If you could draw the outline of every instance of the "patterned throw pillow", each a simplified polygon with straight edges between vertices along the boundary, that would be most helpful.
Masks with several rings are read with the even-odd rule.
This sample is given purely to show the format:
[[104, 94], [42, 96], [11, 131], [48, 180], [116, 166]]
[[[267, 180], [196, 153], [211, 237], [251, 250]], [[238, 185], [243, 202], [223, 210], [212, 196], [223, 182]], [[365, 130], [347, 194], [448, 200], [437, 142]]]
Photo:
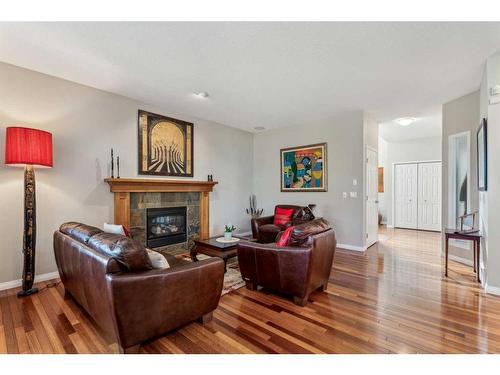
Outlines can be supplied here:
[[276, 244], [277, 247], [286, 247], [288, 244], [292, 234], [294, 227], [292, 226], [290, 227], [289, 227], [284, 231], [279, 239]]
[[274, 220], [274, 225], [279, 226], [284, 226], [288, 223], [291, 222], [294, 211], [294, 208], [288, 209], [277, 207], [275, 211]]

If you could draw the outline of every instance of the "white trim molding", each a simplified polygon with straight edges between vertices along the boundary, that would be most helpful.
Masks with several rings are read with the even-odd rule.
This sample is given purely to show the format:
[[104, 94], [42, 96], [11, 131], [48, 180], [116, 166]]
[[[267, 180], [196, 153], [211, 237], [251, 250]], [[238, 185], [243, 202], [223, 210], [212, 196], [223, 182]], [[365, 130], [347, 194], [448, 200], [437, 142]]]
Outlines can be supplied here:
[[[34, 283], [42, 281], [44, 281], [52, 279], [59, 278], [59, 274], [57, 271], [53, 272], [37, 275], [35, 277]], [[0, 291], [14, 288], [18, 287], [22, 285], [22, 279], [17, 279], [19, 280], [14, 280], [1, 283], [0, 284]]]
[[473, 267], [473, 261], [465, 258], [450, 254], [449, 254], [448, 258], [451, 260]]
[[489, 294], [496, 295], [500, 296], [500, 287], [497, 287], [486, 285], [485, 290], [485, 292]]
[[357, 246], [345, 244], [342, 244], [338, 243], [336, 247], [345, 250], [349, 250], [361, 252], [365, 252], [368, 247], [364, 246]]

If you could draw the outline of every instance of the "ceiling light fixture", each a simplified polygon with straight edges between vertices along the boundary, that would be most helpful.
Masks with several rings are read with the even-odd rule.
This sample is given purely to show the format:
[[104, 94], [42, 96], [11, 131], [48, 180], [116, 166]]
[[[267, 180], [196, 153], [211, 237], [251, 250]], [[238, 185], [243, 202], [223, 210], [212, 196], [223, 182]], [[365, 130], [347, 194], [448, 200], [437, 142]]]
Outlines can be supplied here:
[[196, 96], [200, 98], [203, 98], [204, 99], [209, 97], [209, 94], [206, 92], [199, 92], [195, 93], [195, 97]]
[[416, 118], [410, 117], [404, 117], [402, 118], [398, 118], [393, 121], [402, 126], [408, 126], [412, 124], [412, 123], [416, 121]]
[[265, 130], [265, 127], [261, 126], [257, 126], [253, 128], [256, 130], [259, 131]]

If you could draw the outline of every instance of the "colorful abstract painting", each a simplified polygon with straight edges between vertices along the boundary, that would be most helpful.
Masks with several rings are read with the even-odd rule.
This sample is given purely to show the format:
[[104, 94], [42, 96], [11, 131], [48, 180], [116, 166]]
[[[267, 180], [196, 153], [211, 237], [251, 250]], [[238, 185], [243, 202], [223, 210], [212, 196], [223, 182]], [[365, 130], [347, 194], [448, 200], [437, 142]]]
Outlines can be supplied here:
[[138, 138], [139, 142], [139, 174], [146, 175], [179, 176], [188, 177], [193, 177], [193, 124], [191, 123], [139, 110], [138, 122], [139, 130]]
[[326, 150], [326, 143], [281, 149], [281, 191], [285, 192], [290, 191], [327, 191], [326, 166], [327, 159]]

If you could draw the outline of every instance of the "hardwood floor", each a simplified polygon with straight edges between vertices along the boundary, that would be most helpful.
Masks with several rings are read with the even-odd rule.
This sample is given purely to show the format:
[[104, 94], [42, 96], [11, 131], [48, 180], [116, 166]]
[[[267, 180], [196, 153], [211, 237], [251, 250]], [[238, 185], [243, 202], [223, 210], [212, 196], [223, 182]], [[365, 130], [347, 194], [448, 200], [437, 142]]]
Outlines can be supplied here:
[[[475, 282], [472, 268], [450, 261], [449, 279], [444, 278], [440, 245], [440, 234], [436, 233], [399, 230], [391, 230], [383, 233], [388, 238], [362, 253], [337, 249], [328, 291], [313, 293], [307, 306], [303, 308], [294, 305], [290, 300], [261, 291], [249, 291], [243, 288], [222, 297], [213, 321], [205, 326], [193, 323], [144, 345], [140, 351], [146, 353], [500, 353], [500, 297], [486, 295]], [[99, 330], [71, 299], [65, 299], [63, 287], [60, 283], [57, 287], [44, 289], [38, 294], [22, 299], [17, 298], [14, 290], [0, 292], [0, 353], [117, 353], [117, 345], [101, 335]], [[51, 282], [39, 283], [42, 288]]]

